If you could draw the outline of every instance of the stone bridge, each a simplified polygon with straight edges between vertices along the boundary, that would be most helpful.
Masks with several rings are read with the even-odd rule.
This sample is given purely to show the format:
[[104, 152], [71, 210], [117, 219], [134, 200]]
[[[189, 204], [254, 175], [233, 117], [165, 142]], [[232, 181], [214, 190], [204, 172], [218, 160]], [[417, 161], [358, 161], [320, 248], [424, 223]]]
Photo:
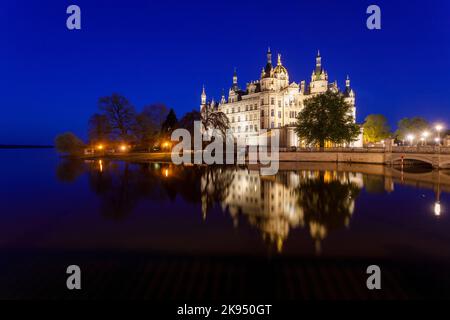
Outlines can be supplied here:
[[397, 147], [375, 148], [327, 148], [321, 151], [317, 148], [302, 148], [286, 149], [280, 148], [279, 159], [282, 163], [284, 161], [307, 162], [331, 162], [381, 164], [391, 165], [404, 163], [405, 164], [412, 161], [416, 161], [430, 164], [435, 168], [450, 168], [450, 147], [420, 146], [422, 147]]
[[431, 165], [435, 168], [450, 168], [450, 147], [428, 147], [424, 146], [422, 147], [392, 147], [392, 150], [385, 150], [385, 163], [390, 165], [410, 160], [418, 161], [427, 163]]

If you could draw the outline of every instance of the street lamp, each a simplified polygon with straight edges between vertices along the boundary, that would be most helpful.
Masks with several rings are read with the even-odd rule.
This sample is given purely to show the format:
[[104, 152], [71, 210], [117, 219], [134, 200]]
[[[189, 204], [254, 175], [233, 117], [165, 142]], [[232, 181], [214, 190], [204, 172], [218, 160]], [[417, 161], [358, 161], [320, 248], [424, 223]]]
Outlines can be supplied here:
[[429, 135], [429, 132], [428, 131], [424, 131], [422, 134], [423, 142], [424, 140], [426, 146], [427, 143], [427, 139]]
[[410, 144], [411, 147], [414, 140], [415, 136], [411, 134], [408, 134], [406, 137]]
[[438, 134], [438, 138], [437, 136], [439, 144], [440, 146], [440, 141], [441, 141], [440, 137], [440, 133], [443, 129], [443, 125], [439, 124], [435, 125], [435, 128]]
[[441, 205], [439, 201], [436, 201], [434, 205], [434, 212], [435, 216], [440, 216], [441, 212]]
[[120, 151], [125, 152], [127, 150], [127, 146], [125, 144], [121, 144], [123, 145], [120, 145]]

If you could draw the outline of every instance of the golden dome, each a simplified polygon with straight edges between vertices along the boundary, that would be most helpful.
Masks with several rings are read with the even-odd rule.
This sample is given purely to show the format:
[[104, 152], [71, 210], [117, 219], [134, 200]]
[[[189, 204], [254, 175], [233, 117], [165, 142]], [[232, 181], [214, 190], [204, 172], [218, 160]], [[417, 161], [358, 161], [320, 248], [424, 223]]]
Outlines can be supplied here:
[[282, 65], [281, 58], [281, 54], [278, 54], [278, 60], [277, 65], [274, 69], [273, 73], [275, 77], [277, 77], [283, 75], [287, 77], [288, 76], [288, 72], [286, 68]]

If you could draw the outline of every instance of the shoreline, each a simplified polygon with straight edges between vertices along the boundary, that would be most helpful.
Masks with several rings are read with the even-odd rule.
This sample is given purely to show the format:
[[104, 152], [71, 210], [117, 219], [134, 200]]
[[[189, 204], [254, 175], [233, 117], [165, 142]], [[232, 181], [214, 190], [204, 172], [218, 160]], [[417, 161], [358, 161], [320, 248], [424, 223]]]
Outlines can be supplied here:
[[[391, 167], [398, 163], [400, 166], [400, 160], [403, 156], [398, 156], [394, 160], [391, 153], [377, 152], [349, 152], [335, 151], [323, 152], [317, 151], [315, 152], [280, 152], [278, 159], [272, 159], [269, 161], [277, 161], [280, 163], [320, 163], [343, 164], [360, 164], [377, 165]], [[137, 162], [155, 161], [172, 162], [171, 152], [152, 152], [142, 153], [137, 153], [96, 154], [85, 155], [65, 156], [63, 157], [85, 160], [95, 160], [100, 159], [117, 160]], [[262, 166], [258, 159], [258, 154], [249, 153], [245, 157], [245, 162], [240, 165]], [[404, 162], [405, 165], [414, 164], [432, 165], [433, 169], [447, 169], [443, 167], [439, 168], [426, 161], [417, 162], [417, 160], [405, 157]], [[236, 153], [234, 153], [234, 164], [238, 164], [236, 160]], [[191, 154], [191, 163], [194, 164], [193, 157]], [[223, 165], [227, 164], [224, 158]], [[250, 159], [255, 162], [249, 162]]]
[[[279, 171], [314, 170], [318, 170], [360, 173], [378, 176], [383, 176], [391, 180], [388, 181], [399, 183], [405, 185], [419, 186], [431, 189], [436, 189], [436, 183], [440, 184], [441, 191], [450, 192], [450, 175], [444, 170], [438, 170], [435, 168], [429, 168], [432, 170], [425, 172], [412, 172], [408, 171], [404, 172], [397, 167], [382, 163], [370, 163], [323, 161], [279, 161]], [[108, 155], [86, 155], [75, 157], [66, 157], [69, 158], [84, 160], [108, 160], [127, 161], [137, 163], [159, 162], [172, 164], [171, 157], [171, 153], [165, 152], [163, 153], [136, 153]], [[260, 170], [261, 164], [250, 164], [247, 160], [244, 164], [236, 164], [236, 166], [244, 167], [250, 171]], [[205, 163], [198, 166], [207, 166]]]

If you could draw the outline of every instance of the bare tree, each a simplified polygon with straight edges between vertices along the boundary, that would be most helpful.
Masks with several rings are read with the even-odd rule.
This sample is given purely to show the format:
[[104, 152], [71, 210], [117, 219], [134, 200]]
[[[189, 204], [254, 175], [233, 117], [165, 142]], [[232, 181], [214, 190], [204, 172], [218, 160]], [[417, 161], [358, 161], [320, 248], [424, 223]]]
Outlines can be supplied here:
[[95, 114], [89, 119], [88, 128], [88, 134], [90, 143], [95, 143], [101, 141], [108, 141], [112, 132], [112, 129], [107, 116], [99, 114]]
[[133, 105], [124, 97], [114, 92], [111, 96], [101, 97], [98, 102], [99, 108], [105, 115], [108, 119], [114, 134], [118, 137], [125, 139], [129, 138], [129, 133], [133, 126], [135, 119], [135, 109]]

